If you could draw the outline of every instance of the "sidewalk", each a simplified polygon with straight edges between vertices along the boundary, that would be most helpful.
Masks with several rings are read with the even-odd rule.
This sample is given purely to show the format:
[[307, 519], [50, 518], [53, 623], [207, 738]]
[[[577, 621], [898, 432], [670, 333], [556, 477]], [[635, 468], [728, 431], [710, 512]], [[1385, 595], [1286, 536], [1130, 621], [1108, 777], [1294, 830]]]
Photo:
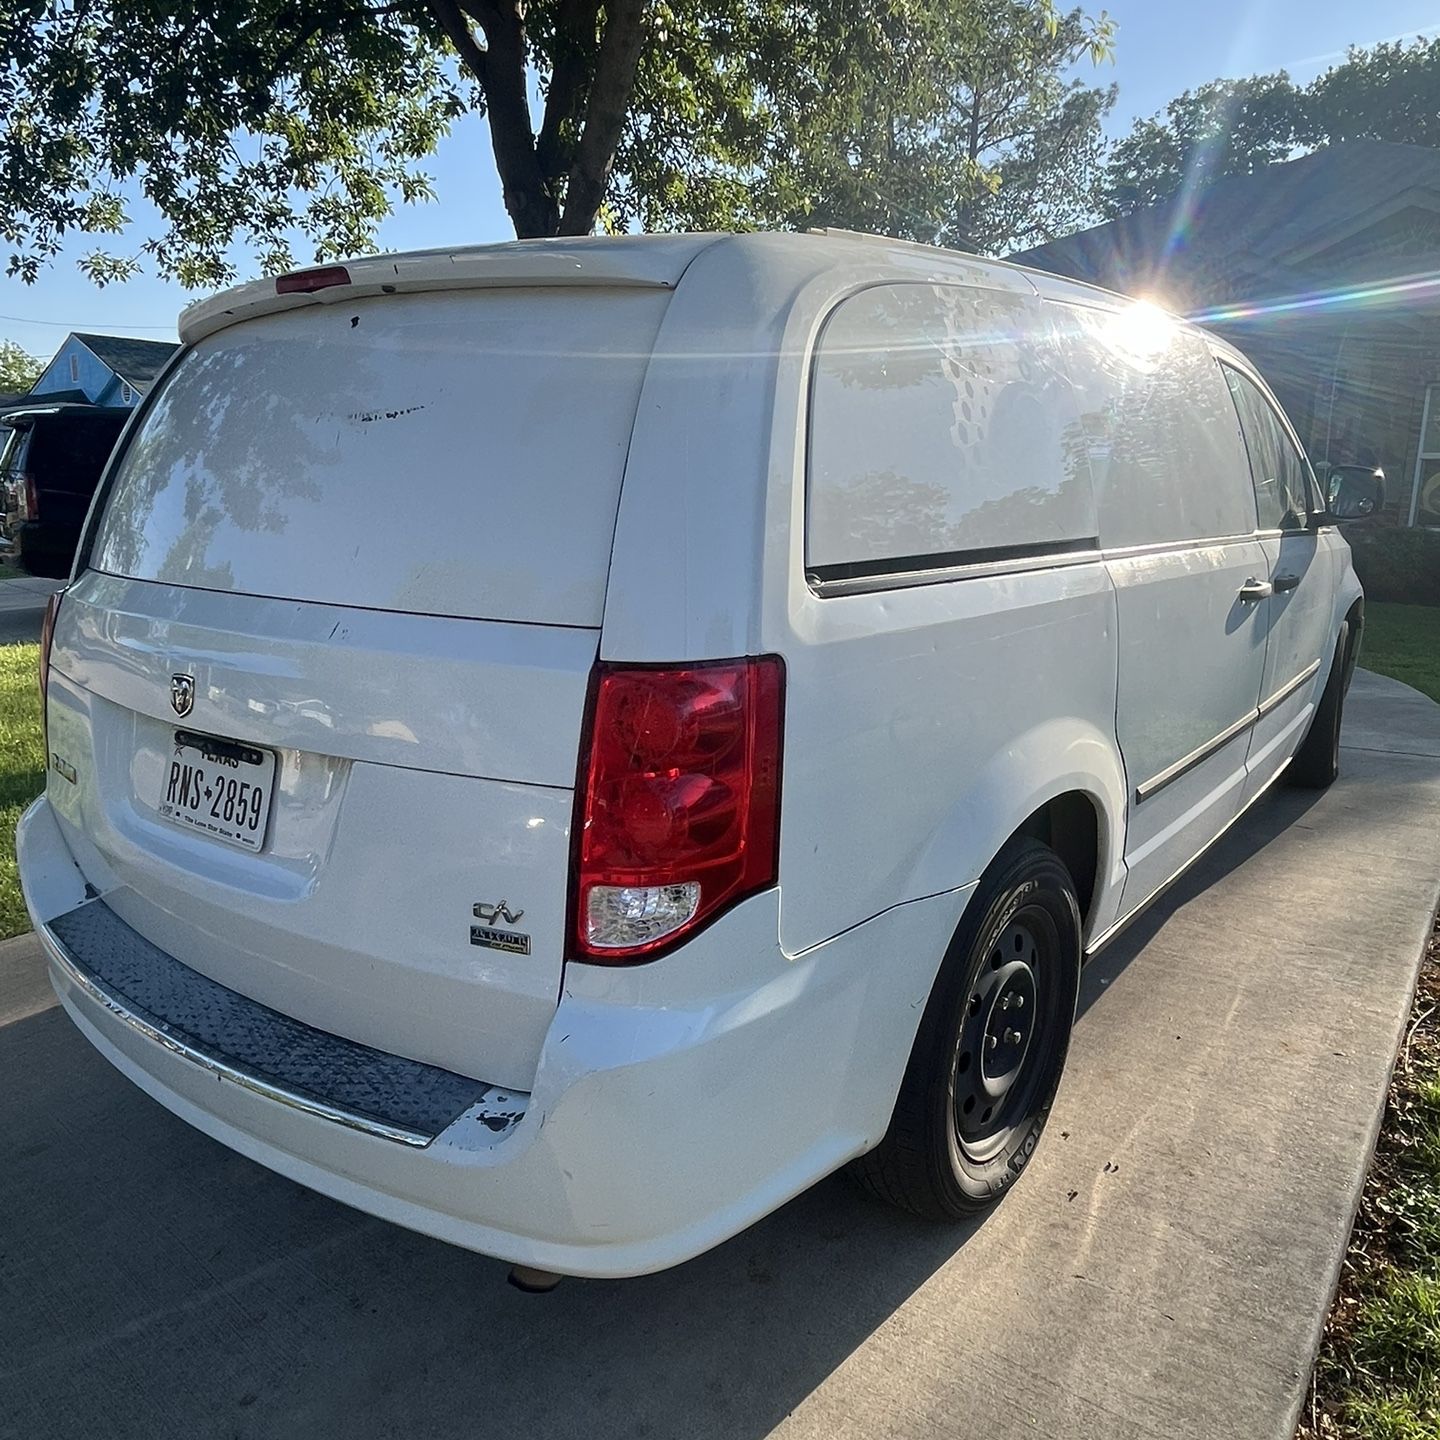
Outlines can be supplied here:
[[1440, 880], [1440, 710], [1401, 685], [1360, 672], [1350, 698], [1341, 780], [1327, 793], [1277, 790], [1088, 970], [1070, 1064], [1046, 1137], [1021, 1184], [985, 1222], [956, 1230], [907, 1219], [830, 1180], [718, 1250], [674, 1271], [629, 1282], [567, 1282], [547, 1298], [522, 1296], [502, 1285], [505, 1267], [374, 1221], [280, 1179], [192, 1131], [115, 1074], [47, 1001], [33, 940], [0, 951], [0, 1310], [0, 1431], [26, 1436], [349, 1437], [750, 1440], [1186, 1437], [1290, 1440], [1370, 1152]]

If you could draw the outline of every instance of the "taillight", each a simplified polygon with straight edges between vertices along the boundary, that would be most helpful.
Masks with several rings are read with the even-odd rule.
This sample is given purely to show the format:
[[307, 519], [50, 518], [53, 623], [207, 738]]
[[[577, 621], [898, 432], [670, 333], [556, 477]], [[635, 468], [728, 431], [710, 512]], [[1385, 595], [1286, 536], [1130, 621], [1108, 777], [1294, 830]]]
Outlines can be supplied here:
[[23, 521], [39, 521], [39, 505], [38, 490], [33, 475], [27, 473], [21, 476], [19, 519]]
[[573, 900], [575, 956], [602, 964], [651, 958], [690, 935], [738, 900], [776, 883], [784, 674], [780, 657], [768, 657], [663, 668], [598, 665], [592, 682], [591, 719], [577, 799]]
[[351, 281], [347, 267], [340, 265], [333, 265], [292, 272], [276, 277], [275, 286], [277, 295], [311, 293], [328, 288], [349, 285]]
[[47, 695], [51, 653], [54, 631], [63, 592], [59, 591], [51, 595], [47, 602], [41, 625], [39, 649], [39, 671], [38, 675], [41, 705], [42, 731], [45, 736], [46, 754], [48, 758], [48, 734]]

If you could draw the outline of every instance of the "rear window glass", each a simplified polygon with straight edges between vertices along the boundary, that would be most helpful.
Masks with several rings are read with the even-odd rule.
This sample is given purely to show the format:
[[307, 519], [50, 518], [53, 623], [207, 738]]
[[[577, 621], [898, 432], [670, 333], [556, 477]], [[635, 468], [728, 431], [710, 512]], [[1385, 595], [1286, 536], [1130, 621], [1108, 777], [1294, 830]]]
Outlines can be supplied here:
[[869, 288], [843, 302], [829, 318], [818, 347], [813, 371], [808, 486], [807, 564], [820, 577], [958, 563], [1024, 549], [1052, 550], [1092, 544], [1097, 528], [1084, 456], [1073, 451], [1075, 414], [1055, 339], [1039, 303], [1028, 296], [949, 286], [898, 284]]
[[622, 474], [639, 392], [668, 292], [556, 289], [453, 291], [318, 305], [233, 326], [199, 342], [172, 373], [120, 463], [89, 563], [118, 575], [191, 587], [412, 612], [582, 625], [599, 625]]

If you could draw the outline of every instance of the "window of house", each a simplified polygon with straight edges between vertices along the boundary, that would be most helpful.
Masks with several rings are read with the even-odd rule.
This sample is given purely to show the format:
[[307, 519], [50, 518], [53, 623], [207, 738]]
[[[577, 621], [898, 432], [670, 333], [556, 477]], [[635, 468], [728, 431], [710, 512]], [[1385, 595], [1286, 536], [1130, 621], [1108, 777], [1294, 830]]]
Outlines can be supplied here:
[[1268, 399], [1248, 377], [1226, 365], [1223, 369], [1240, 417], [1256, 495], [1259, 529], [1264, 530], [1299, 530], [1307, 527], [1313, 506], [1308, 464], [1297, 449]]
[[1427, 526], [1440, 525], [1440, 384], [1433, 383], [1426, 386], [1422, 419], [1422, 431], [1412, 482], [1407, 519], [1411, 526], [1418, 522]]
[[78, 356], [73, 352], [68, 356], [69, 376], [71, 383], [78, 383], [79, 379], [79, 367]]

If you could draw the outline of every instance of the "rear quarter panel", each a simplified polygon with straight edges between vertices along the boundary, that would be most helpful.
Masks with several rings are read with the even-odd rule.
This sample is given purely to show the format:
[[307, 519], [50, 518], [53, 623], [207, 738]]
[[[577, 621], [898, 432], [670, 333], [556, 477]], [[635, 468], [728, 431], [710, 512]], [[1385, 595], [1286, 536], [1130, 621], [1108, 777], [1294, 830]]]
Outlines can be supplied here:
[[1101, 564], [823, 599], [806, 585], [804, 550], [806, 401], [811, 351], [826, 316], [841, 297], [882, 279], [1030, 287], [1019, 272], [901, 247], [830, 250], [826, 241], [778, 236], [720, 242], [693, 262], [671, 304], [641, 398], [620, 509], [601, 648], [607, 659], [663, 662], [769, 652], [785, 657], [787, 676], [780, 870], [782, 947], [792, 956], [899, 904], [949, 892], [971, 885], [1026, 816], [1061, 792], [1083, 790], [1095, 806], [1103, 832], [1092, 931], [1105, 928], [1119, 900], [1125, 787], [1114, 744], [1115, 648], [1113, 590]]
[[820, 599], [800, 585], [792, 597], [795, 643], [790, 650], [781, 865], [783, 939], [787, 949], [799, 949], [895, 904], [973, 883], [1025, 818], [1059, 794], [1077, 790], [1088, 795], [1107, 831], [1097, 873], [1102, 907], [1121, 882], [1120, 847], [1107, 839], [1124, 811], [1124, 786], [1113, 739], [1115, 691], [1114, 593], [1099, 563], [988, 579], [973, 579], [874, 594]]

